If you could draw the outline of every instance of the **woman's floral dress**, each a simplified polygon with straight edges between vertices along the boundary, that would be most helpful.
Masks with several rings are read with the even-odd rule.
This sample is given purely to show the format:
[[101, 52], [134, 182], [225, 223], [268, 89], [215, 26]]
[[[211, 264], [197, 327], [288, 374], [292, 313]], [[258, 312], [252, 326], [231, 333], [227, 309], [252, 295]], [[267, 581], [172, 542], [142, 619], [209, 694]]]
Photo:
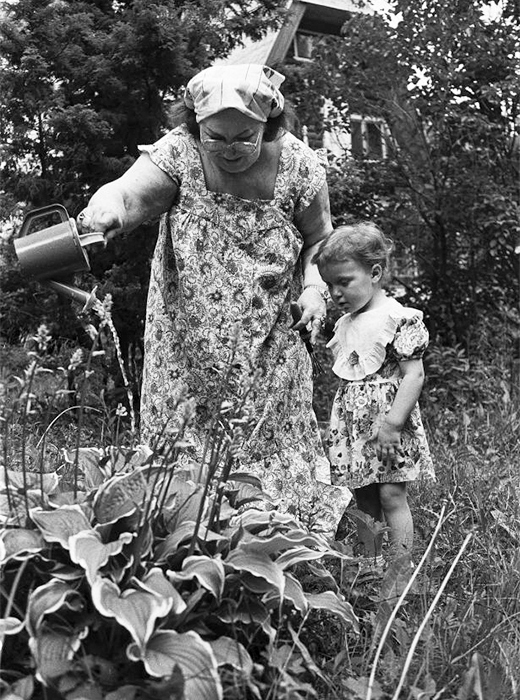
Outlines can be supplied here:
[[[207, 191], [197, 143], [182, 125], [152, 146], [141, 147], [179, 186], [179, 195], [173, 208], [162, 218], [159, 237], [153, 259], [146, 316], [145, 359], [142, 394], [141, 432], [144, 440], [175, 435], [186, 407], [177, 403], [181, 395], [194, 397], [194, 417], [184, 436], [191, 458], [200, 461], [214, 426], [214, 418], [223, 399], [235, 404], [243, 400], [248, 418], [232, 436], [236, 468], [257, 475], [274, 507], [292, 513], [313, 529], [331, 536], [351, 495], [348, 489], [330, 486], [330, 466], [326, 459], [312, 405], [312, 374], [309, 356], [297, 332], [291, 331], [290, 301], [298, 298], [302, 289], [301, 252], [304, 239], [293, 223], [294, 215], [307, 207], [325, 182], [325, 170], [316, 153], [290, 134], [284, 135], [273, 200], [246, 200], [233, 195]], [[222, 394], [222, 380], [227, 375], [226, 394]]]
[[392, 405], [401, 380], [399, 362], [421, 358], [427, 348], [429, 337], [420, 311], [402, 305], [394, 299], [387, 298], [385, 304], [353, 317], [349, 314], [342, 316], [336, 324], [334, 336], [327, 346], [332, 349], [335, 359], [333, 370], [341, 379], [332, 407], [328, 441], [333, 483], [356, 489], [372, 484], [387, 482], [394, 483], [415, 480], [420, 477], [434, 478], [434, 470], [418, 404], [413, 409], [401, 433], [403, 456], [397, 464], [385, 466], [377, 457], [375, 448], [378, 430]]

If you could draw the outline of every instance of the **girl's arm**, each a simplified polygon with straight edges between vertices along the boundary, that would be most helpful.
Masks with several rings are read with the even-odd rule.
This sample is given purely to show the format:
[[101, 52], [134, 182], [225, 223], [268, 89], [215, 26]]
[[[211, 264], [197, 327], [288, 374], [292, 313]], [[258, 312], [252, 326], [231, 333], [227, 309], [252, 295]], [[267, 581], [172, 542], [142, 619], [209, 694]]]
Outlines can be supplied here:
[[120, 178], [101, 187], [91, 198], [88, 205], [78, 217], [78, 227], [81, 233], [92, 231], [101, 231], [107, 234], [107, 238], [124, 231], [131, 231], [145, 221], [156, 218], [169, 209], [175, 200], [178, 188], [176, 184], [166, 173], [153, 163], [147, 154], [143, 154], [135, 162]]
[[377, 436], [376, 452], [378, 457], [384, 464], [398, 462], [397, 458], [402, 454], [401, 445], [401, 432], [407, 419], [418, 400], [424, 383], [424, 368], [421, 358], [399, 362], [401, 370], [403, 376], [390, 411], [386, 414]]

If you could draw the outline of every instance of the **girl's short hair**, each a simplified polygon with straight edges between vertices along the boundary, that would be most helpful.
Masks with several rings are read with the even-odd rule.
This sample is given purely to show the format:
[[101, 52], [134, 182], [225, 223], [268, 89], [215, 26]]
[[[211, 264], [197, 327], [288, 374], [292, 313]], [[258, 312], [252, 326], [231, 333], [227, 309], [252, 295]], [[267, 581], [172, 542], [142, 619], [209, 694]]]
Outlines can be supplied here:
[[358, 221], [350, 224], [339, 226], [324, 239], [313, 257], [312, 262], [320, 266], [343, 261], [349, 258], [354, 260], [369, 271], [376, 264], [380, 265], [384, 273], [388, 270], [390, 257], [393, 246], [392, 240], [385, 236], [381, 229], [375, 223], [368, 221]]
[[[291, 105], [286, 100], [284, 108], [280, 115], [268, 118], [265, 124], [264, 139], [267, 142], [276, 140], [284, 131], [294, 132], [296, 119], [294, 111]], [[194, 111], [186, 106], [183, 101], [171, 106], [169, 114], [169, 122], [172, 129], [181, 124], [185, 124], [190, 134], [199, 140], [200, 132], [199, 124], [196, 120], [196, 115]]]

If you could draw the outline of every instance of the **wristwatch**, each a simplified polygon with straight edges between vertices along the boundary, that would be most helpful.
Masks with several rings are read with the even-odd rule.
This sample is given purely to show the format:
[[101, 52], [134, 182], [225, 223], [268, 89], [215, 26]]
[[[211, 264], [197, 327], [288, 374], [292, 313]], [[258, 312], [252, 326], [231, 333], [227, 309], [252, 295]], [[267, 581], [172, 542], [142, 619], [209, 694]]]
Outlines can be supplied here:
[[304, 285], [304, 291], [309, 288], [316, 289], [321, 295], [326, 304], [327, 303], [331, 300], [331, 297], [327, 287], [315, 284]]

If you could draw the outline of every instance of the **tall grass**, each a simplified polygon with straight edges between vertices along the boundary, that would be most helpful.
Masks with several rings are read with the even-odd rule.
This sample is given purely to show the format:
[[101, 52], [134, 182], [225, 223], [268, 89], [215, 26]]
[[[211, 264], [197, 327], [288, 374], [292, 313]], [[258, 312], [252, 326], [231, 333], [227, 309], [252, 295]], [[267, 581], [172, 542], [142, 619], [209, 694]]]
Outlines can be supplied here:
[[[520, 391], [510, 358], [511, 336], [502, 329], [488, 339], [489, 327], [470, 353], [464, 348], [433, 348], [427, 360], [428, 383], [421, 400], [423, 415], [436, 468], [437, 482], [411, 484], [410, 497], [416, 529], [414, 582], [406, 589], [410, 572], [398, 567], [388, 571], [385, 581], [359, 584], [348, 543], [356, 528], [352, 510], [347, 513], [343, 525], [347, 541], [341, 560], [331, 556], [324, 565], [300, 564], [297, 579], [318, 594], [331, 587], [346, 597], [359, 619], [359, 629], [347, 627], [325, 608], [312, 609], [302, 616], [281, 607], [277, 614], [277, 640], [283, 642], [276, 658], [300, 682], [294, 686], [264, 683], [258, 697], [262, 700], [405, 700], [514, 700], [520, 697]], [[35, 474], [42, 494], [48, 476], [64, 461], [58, 457], [64, 449], [117, 443], [132, 444], [129, 415], [123, 406], [108, 402], [98, 375], [105, 371], [101, 363], [110, 349], [93, 326], [90, 356], [67, 347], [57, 358], [42, 327], [34, 336], [28, 356], [13, 348], [6, 355], [17, 360], [14, 373], [2, 370], [2, 459], [9, 469], [18, 468], [26, 475]], [[387, 593], [397, 581], [406, 594], [388, 599]], [[20, 489], [31, 494], [33, 483], [26, 482]], [[330, 392], [321, 385], [322, 394], [328, 402]], [[69, 464], [73, 484], [75, 465]], [[42, 504], [29, 501], [26, 508]], [[77, 420], [81, 405], [82, 423]]]

